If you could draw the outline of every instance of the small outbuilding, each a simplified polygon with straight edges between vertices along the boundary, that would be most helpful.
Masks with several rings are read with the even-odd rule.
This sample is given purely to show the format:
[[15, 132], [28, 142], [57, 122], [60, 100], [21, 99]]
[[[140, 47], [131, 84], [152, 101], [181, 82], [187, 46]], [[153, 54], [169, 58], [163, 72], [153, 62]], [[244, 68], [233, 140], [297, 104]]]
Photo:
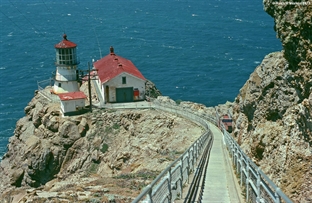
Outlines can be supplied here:
[[112, 46], [110, 49], [110, 53], [101, 59], [93, 63], [94, 68], [97, 70], [98, 81], [102, 99], [105, 103], [122, 102], [130, 102], [144, 100], [145, 98], [145, 87], [146, 79], [142, 74], [131, 61], [115, 54]]
[[58, 94], [61, 102], [61, 110], [62, 114], [66, 116], [71, 115], [75, 115], [80, 113], [84, 111], [85, 109], [85, 99], [87, 98], [85, 94], [81, 91], [78, 91], [74, 92], [62, 93]]

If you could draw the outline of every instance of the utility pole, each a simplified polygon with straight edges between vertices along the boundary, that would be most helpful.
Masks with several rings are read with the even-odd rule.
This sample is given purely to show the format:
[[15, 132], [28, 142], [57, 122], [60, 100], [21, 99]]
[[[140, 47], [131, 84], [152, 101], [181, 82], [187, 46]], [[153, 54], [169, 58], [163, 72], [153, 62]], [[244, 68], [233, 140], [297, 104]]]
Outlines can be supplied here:
[[95, 69], [92, 69], [91, 71], [90, 64], [90, 62], [88, 62], [88, 70], [79, 70], [79, 77], [78, 79], [81, 83], [82, 85], [82, 81], [88, 81], [88, 90], [90, 107], [89, 108], [91, 113], [92, 111], [92, 101], [91, 86], [91, 82], [92, 80], [96, 80], [96, 78], [95, 78], [91, 78], [91, 72], [92, 70], [93, 74], [94, 77], [97, 76], [97, 71], [99, 70]]
[[92, 99], [91, 90], [91, 86], [90, 73], [91, 75], [90, 66], [90, 62], [88, 62], [88, 90], [89, 94], [90, 106], [90, 111], [92, 114]]

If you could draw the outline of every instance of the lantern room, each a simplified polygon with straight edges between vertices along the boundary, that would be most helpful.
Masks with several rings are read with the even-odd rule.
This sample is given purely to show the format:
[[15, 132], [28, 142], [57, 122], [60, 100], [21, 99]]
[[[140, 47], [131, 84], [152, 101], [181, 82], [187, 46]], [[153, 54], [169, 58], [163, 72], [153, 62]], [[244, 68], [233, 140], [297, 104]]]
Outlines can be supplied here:
[[65, 65], [63, 66], [74, 65], [78, 65], [79, 63], [77, 59], [76, 49], [77, 45], [74, 43], [68, 40], [67, 41], [67, 36], [65, 33], [63, 36], [63, 40], [59, 43], [55, 45], [56, 51], [56, 65], [60, 66]]

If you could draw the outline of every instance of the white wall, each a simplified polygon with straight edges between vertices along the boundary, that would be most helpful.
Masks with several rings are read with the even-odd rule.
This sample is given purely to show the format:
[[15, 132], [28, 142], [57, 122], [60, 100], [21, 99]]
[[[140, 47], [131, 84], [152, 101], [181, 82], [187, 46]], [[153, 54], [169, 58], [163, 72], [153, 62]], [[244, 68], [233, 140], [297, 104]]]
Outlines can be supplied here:
[[[138, 99], [139, 100], [144, 100], [145, 98], [145, 80], [143, 80], [141, 79], [124, 72], [107, 82], [102, 84], [104, 95], [104, 99], [106, 96], [105, 97], [106, 91], [106, 86], [109, 86], [109, 102], [116, 102], [116, 88], [131, 87], [139, 89], [140, 95]], [[122, 84], [122, 77], [126, 77], [126, 84]]]
[[85, 107], [85, 99], [79, 99], [75, 100], [69, 100], [61, 101], [61, 108], [63, 113], [73, 112], [77, 111], [76, 107]]
[[61, 87], [58, 86], [60, 82], [59, 81], [55, 81], [54, 83], [53, 90], [56, 94], [61, 93], [74, 92], [79, 91], [78, 85], [77, 81], [73, 81], [61, 82]]
[[[97, 96], [100, 97], [101, 97], [100, 102], [102, 98], [102, 102], [103, 101], [105, 101], [104, 93], [103, 86], [102, 87], [101, 83], [99, 79], [93, 80], [95, 83], [97, 87], [94, 88], [98, 88], [100, 93], [102, 94], [100, 95]], [[96, 93], [98, 93], [97, 91]]]
[[[76, 66], [69, 66], [67, 67], [57, 67], [56, 75], [56, 79], [54, 83], [53, 90], [56, 93], [62, 93], [79, 91], [79, 86], [77, 81], [76, 80]], [[61, 87], [59, 87], [59, 83], [61, 83]]]
[[67, 66], [65, 67], [57, 67], [56, 75], [56, 79], [64, 81], [69, 80], [76, 80], [76, 67], [74, 66]]

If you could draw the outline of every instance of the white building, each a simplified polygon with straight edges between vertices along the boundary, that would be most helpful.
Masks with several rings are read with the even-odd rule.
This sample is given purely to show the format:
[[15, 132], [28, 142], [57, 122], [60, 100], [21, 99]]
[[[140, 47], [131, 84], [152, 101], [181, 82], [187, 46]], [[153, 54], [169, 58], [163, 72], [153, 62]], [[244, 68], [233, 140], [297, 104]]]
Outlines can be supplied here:
[[73, 115], [84, 110], [85, 104], [86, 95], [83, 92], [79, 91], [75, 91], [77, 92], [62, 93], [58, 94], [59, 97], [61, 101], [61, 110], [63, 115]]
[[68, 41], [65, 33], [62, 41], [55, 45], [56, 53], [56, 61], [55, 63], [56, 67], [56, 71], [54, 75], [54, 85], [51, 93], [57, 94], [59, 96], [61, 105], [61, 112], [65, 115], [71, 115], [80, 113], [84, 109], [86, 96], [83, 92], [79, 90], [77, 66], [78, 66], [79, 62], [77, 59], [77, 55], [76, 50], [77, 45], [69, 40]]
[[55, 63], [56, 67], [56, 71], [54, 76], [54, 80], [53, 93], [58, 94], [60, 93], [71, 92], [79, 91], [78, 78], [77, 71], [77, 67], [79, 63], [77, 59], [77, 55], [76, 50], [77, 45], [74, 43], [68, 40], [66, 35], [65, 33], [63, 37], [64, 38], [62, 41], [55, 45], [56, 53], [56, 59]]
[[113, 49], [111, 46], [111, 51], [108, 55], [97, 61], [93, 65], [97, 71], [98, 79], [98, 87], [100, 87], [101, 98], [105, 103], [120, 102], [130, 102], [144, 100], [145, 98], [145, 87], [146, 79], [130, 60], [124, 58], [115, 54]]

